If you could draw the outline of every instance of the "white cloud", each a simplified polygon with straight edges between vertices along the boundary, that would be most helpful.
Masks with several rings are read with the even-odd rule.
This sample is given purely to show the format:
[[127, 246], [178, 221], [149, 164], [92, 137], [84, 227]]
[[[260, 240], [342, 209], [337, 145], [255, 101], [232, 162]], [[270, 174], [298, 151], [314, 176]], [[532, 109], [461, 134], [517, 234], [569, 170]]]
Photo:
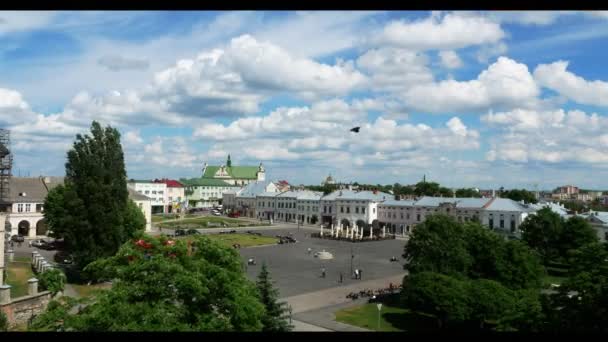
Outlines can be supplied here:
[[406, 104], [415, 109], [437, 113], [444, 113], [482, 109], [497, 106], [510, 106], [526, 104], [533, 105], [540, 92], [532, 76], [529, 72], [527, 66], [506, 57], [501, 57], [486, 69], [475, 80], [465, 81], [446, 80], [436, 83], [432, 83], [415, 86], [405, 92], [402, 97]]
[[129, 146], [135, 146], [139, 145], [143, 143], [143, 139], [141, 137], [139, 130], [133, 130], [135, 131], [130, 131], [125, 134], [124, 137], [123, 141]]
[[98, 64], [105, 67], [109, 70], [115, 72], [123, 70], [147, 70], [149, 67], [149, 63], [146, 59], [126, 58], [121, 56], [113, 55], [107, 55], [99, 59]]
[[456, 52], [452, 50], [447, 50], [445, 51], [440, 51], [439, 54], [441, 61], [441, 62], [446, 68], [451, 69], [456, 69], [462, 67], [463, 63], [462, 61]]
[[433, 75], [431, 71], [428, 67], [428, 59], [426, 55], [422, 53], [403, 49], [387, 47], [372, 49], [367, 51], [357, 59], [357, 66], [369, 74], [372, 90], [377, 91], [382, 90], [395, 92], [402, 91], [416, 84], [423, 83], [428, 83], [433, 81]]
[[478, 62], [485, 64], [491, 59], [497, 56], [501, 56], [506, 54], [508, 49], [507, 45], [503, 42], [499, 42], [499, 43], [487, 45], [482, 46], [477, 52], [476, 55]]
[[453, 117], [453, 118], [449, 120], [446, 124], [446, 125], [454, 134], [462, 136], [466, 136], [467, 134], [467, 128], [458, 117]]
[[603, 106], [608, 106], [608, 82], [597, 80], [589, 81], [567, 70], [569, 63], [568, 61], [559, 61], [549, 64], [542, 64], [537, 67], [534, 72], [534, 79], [541, 85], [551, 89], [571, 99], [576, 102], [583, 104]]
[[608, 161], [608, 154], [606, 150], [608, 140], [605, 133], [608, 128], [608, 118], [595, 114], [589, 114], [576, 110], [566, 112], [562, 110], [552, 111], [536, 111], [516, 109], [512, 111], [486, 115], [482, 117], [482, 121], [503, 131], [491, 139], [491, 148], [485, 158], [491, 161], [498, 160], [518, 162], [527, 162], [534, 161], [551, 163], [568, 162], [586, 163], [597, 165]]
[[5, 125], [16, 124], [25, 121], [35, 119], [35, 113], [31, 111], [29, 104], [24, 100], [19, 92], [10, 89], [0, 88], [0, 124]]
[[57, 13], [52, 11], [0, 11], [0, 35], [14, 32], [31, 30], [46, 27]]
[[414, 50], [451, 49], [458, 49], [470, 46], [497, 43], [506, 36], [500, 25], [483, 16], [473, 15], [461, 15], [457, 13], [450, 13], [443, 15], [432, 15], [425, 19], [414, 21], [407, 21], [403, 20], [393, 21], [386, 25], [382, 31], [373, 35], [371, 39], [372, 44], [387, 45]]

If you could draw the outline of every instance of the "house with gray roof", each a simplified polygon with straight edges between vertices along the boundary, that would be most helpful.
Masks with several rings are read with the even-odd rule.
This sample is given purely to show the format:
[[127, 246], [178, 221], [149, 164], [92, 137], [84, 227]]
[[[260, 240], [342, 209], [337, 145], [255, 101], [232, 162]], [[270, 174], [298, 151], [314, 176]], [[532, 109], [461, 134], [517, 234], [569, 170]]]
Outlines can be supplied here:
[[[47, 196], [48, 192], [57, 186], [64, 184], [64, 177], [40, 176], [42, 177], [12, 177], [10, 180], [10, 205], [8, 208], [8, 215], [5, 228], [7, 232], [13, 235], [20, 235], [30, 238], [45, 237], [47, 234], [47, 226], [44, 217], [44, 202]], [[146, 219], [146, 230], [151, 229], [151, 213], [150, 211], [151, 199], [128, 187], [129, 193], [129, 198], [133, 200], [143, 212]]]
[[588, 221], [596, 231], [597, 234], [600, 241], [604, 242], [608, 242], [608, 212], [591, 212], [585, 217]]

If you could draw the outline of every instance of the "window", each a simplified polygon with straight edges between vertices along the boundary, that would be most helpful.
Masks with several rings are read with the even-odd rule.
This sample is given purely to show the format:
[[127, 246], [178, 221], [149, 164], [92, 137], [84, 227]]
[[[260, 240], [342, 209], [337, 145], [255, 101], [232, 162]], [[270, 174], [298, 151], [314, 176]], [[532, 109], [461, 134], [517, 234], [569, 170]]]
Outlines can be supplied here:
[[504, 228], [504, 219], [501, 218], [500, 221], [500, 228]]
[[307, 211], [310, 211], [310, 206], [307, 206]]
[[494, 228], [494, 224], [492, 223], [494, 223], [493, 218], [490, 218], [489, 221], [489, 226], [490, 228]]
[[348, 205], [346, 208], [346, 212], [349, 213], [350, 213], [350, 208]]
[[401, 219], [405, 218], [404, 217], [403, 213], [400, 214]]
[[515, 220], [511, 220], [510, 224], [510, 228], [511, 232], [515, 232], [516, 227], [516, 223]]
[[358, 215], [359, 211], [359, 207], [355, 207], [355, 213], [357, 213]]
[[332, 211], [332, 207], [330, 205], [329, 210], [330, 215]]
[[396, 219], [396, 213], [393, 213], [393, 219]]
[[365, 207], [362, 207], [361, 209], [361, 213], [364, 214], [365, 214]]
[[324, 206], [324, 213], [327, 213], [327, 206]]
[[43, 207], [42, 204], [36, 204], [36, 212], [41, 212], [43, 211]]
[[152, 195], [153, 193], [154, 195], [158, 193], [156, 191], [152, 191]]
[[31, 210], [31, 203], [30, 205], [29, 203], [25, 205], [25, 212], [30, 212]]
[[375, 215], [376, 211], [376, 208], [373, 208], [373, 212]]
[[340, 207], [341, 213], [344, 213], [344, 207], [342, 206]]
[[164, 191], [158, 191], [159, 196], [160, 195], [163, 195], [164, 193]]
[[420, 222], [420, 214], [417, 214], [417, 221]]
[[23, 204], [18, 204], [17, 207], [17, 212], [23, 212]]
[[145, 190], [145, 194], [147, 195], [151, 193], [150, 192], [149, 190]]
[[142, 209], [143, 209], [143, 204], [142, 203], [138, 203], [139, 208]]

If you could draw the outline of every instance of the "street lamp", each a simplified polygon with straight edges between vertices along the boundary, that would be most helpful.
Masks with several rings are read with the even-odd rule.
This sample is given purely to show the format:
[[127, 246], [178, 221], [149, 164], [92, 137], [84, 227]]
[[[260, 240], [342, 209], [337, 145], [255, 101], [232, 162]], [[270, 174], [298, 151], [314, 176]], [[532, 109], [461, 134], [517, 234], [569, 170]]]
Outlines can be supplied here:
[[353, 268], [353, 261], [354, 257], [353, 250], [353, 246], [351, 242], [351, 251], [350, 268], [350, 274], [352, 278], [352, 276], [354, 271]]
[[378, 319], [377, 330], [380, 331], [380, 317], [381, 313], [382, 303], [378, 303], [377, 305], [378, 311]]

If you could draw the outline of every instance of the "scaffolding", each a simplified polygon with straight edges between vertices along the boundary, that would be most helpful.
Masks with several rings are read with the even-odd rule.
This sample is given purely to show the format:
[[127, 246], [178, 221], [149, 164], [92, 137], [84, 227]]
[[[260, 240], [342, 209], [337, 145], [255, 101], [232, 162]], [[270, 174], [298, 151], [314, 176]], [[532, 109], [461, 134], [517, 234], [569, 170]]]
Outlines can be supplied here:
[[10, 131], [5, 129], [0, 129], [0, 210], [3, 211], [10, 202], [10, 179], [12, 175], [12, 155], [10, 151]]

